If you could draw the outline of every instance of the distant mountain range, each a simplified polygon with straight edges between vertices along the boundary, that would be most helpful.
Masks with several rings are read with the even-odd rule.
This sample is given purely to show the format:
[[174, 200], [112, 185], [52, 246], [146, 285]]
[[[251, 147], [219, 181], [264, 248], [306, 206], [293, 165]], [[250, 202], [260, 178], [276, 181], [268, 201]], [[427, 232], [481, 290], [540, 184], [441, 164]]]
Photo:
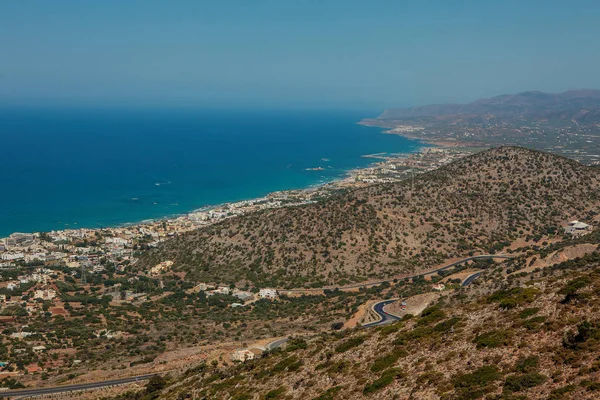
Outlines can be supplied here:
[[438, 117], [458, 115], [470, 115], [477, 116], [488, 115], [508, 117], [531, 116], [541, 118], [554, 118], [582, 120], [593, 119], [600, 119], [600, 90], [583, 89], [567, 91], [562, 93], [554, 94], [537, 91], [532, 91], [515, 94], [502, 95], [487, 99], [482, 99], [466, 104], [439, 104], [420, 106], [409, 108], [401, 108], [387, 109], [380, 115], [378, 119], [398, 119], [420, 117]]

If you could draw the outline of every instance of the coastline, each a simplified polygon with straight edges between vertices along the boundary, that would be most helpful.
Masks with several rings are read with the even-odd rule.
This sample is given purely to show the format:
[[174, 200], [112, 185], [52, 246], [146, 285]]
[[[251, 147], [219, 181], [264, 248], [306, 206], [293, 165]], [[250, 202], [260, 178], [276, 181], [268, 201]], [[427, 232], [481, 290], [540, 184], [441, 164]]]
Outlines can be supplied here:
[[[378, 183], [388, 183], [402, 180], [419, 172], [430, 170], [463, 155], [460, 151], [450, 150], [466, 145], [462, 143], [449, 143], [445, 141], [432, 141], [404, 132], [396, 132], [394, 128], [374, 125], [363, 119], [355, 124], [379, 128], [379, 134], [397, 135], [419, 142], [420, 146], [410, 152], [394, 153], [381, 152], [370, 154], [365, 154], [359, 157], [374, 160], [369, 165], [343, 171], [343, 175], [300, 188], [269, 192], [261, 197], [251, 197], [241, 200], [201, 206], [186, 212], [168, 214], [162, 217], [119, 223], [112, 226], [90, 227], [79, 226], [48, 231], [60, 237], [62, 233], [69, 232], [69, 236], [83, 236], [75, 232], [115, 231], [115, 235], [122, 234], [126, 231], [138, 231], [142, 228], [155, 232], [159, 241], [167, 237], [212, 224], [228, 218], [260, 210], [309, 204], [330, 196], [338, 191], [362, 187]], [[324, 170], [321, 166], [305, 170], [317, 172]], [[33, 233], [39, 235], [43, 231], [38, 231]], [[330, 159], [321, 159], [327, 163]], [[161, 225], [164, 229], [157, 229]]]

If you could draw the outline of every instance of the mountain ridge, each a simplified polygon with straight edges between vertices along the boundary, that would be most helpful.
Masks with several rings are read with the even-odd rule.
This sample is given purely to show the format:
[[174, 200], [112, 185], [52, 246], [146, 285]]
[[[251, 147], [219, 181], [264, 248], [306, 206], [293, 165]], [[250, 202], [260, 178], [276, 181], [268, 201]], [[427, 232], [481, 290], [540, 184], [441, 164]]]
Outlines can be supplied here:
[[529, 91], [516, 94], [505, 94], [485, 99], [481, 99], [465, 104], [437, 104], [425, 105], [408, 108], [395, 108], [387, 109], [377, 118], [382, 120], [389, 119], [423, 117], [446, 117], [454, 115], [480, 115], [491, 114], [497, 116], [508, 116], [531, 115], [549, 116], [558, 113], [568, 113], [585, 111], [594, 112], [600, 110], [600, 90], [590, 89], [582, 89], [580, 90], [571, 90], [560, 93], [546, 93], [539, 91]]

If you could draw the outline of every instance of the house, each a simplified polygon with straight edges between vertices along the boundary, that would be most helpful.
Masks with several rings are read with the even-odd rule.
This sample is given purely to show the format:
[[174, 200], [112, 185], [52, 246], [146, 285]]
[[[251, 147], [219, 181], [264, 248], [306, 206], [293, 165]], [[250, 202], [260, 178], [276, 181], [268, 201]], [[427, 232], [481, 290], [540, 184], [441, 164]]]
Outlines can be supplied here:
[[20, 284], [17, 282], [9, 282], [7, 286], [5, 287], [9, 290], [15, 290], [19, 288]]
[[34, 293], [34, 299], [49, 300], [53, 300], [56, 296], [56, 291], [52, 289], [45, 289], [43, 290], [36, 290]]
[[274, 289], [260, 289], [259, 293], [259, 297], [261, 298], [276, 299], [278, 296], [278, 294], [276, 290]]
[[253, 294], [250, 292], [234, 289], [232, 293], [232, 295], [243, 301], [247, 300], [253, 297]]
[[35, 346], [31, 348], [33, 349], [32, 350], [37, 353], [45, 352], [46, 348], [45, 346]]
[[231, 357], [232, 361], [237, 361], [244, 362], [248, 360], [253, 360], [255, 357], [255, 353], [247, 349], [239, 349], [241, 350], [236, 350], [232, 355]]
[[589, 225], [585, 223], [581, 222], [577, 220], [575, 220], [568, 223], [567, 227], [563, 228], [565, 229], [565, 233], [574, 236], [581, 236], [586, 234], [592, 231], [592, 227]]
[[166, 271], [173, 265], [173, 261], [169, 260], [160, 263], [150, 269], [150, 274], [154, 276], [162, 273]]
[[433, 288], [433, 290], [441, 291], [445, 290], [445, 285], [442, 283], [437, 283], [439, 284], [434, 284], [432, 288]]

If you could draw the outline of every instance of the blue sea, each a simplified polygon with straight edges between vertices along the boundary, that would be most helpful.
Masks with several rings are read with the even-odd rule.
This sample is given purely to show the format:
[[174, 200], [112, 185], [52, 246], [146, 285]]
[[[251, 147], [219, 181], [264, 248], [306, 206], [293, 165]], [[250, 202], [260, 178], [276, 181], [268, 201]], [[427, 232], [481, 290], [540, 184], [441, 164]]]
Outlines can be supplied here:
[[[381, 129], [356, 125], [362, 118], [377, 116], [377, 111], [258, 111], [125, 109], [5, 109], [0, 111], [0, 238], [14, 232], [31, 232], [70, 228], [112, 226], [184, 213], [204, 206], [259, 197], [273, 191], [303, 188], [341, 178], [350, 169], [367, 165], [375, 161], [361, 156], [381, 152], [414, 152], [423, 144], [399, 136], [382, 134]], [[324, 167], [324, 171], [306, 171], [316, 167]]]

